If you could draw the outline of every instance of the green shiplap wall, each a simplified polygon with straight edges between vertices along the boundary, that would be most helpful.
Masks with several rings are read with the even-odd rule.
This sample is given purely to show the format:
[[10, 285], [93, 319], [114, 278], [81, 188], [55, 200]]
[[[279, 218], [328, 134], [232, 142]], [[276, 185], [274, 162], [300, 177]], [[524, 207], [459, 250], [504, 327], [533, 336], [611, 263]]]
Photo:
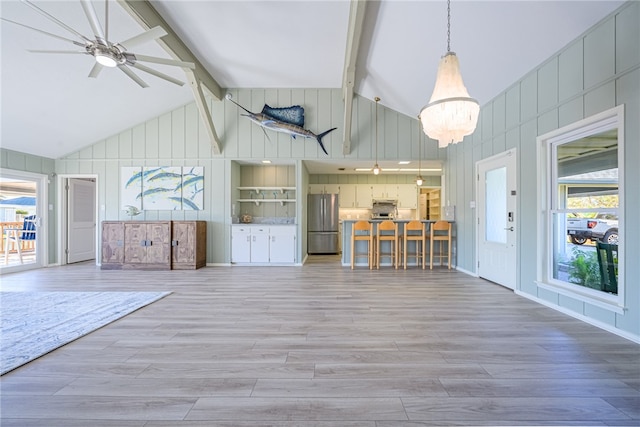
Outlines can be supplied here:
[[[5, 169], [47, 175], [49, 176], [49, 182], [47, 190], [48, 204], [55, 207], [56, 199], [56, 180], [52, 179], [52, 175], [55, 171], [55, 163], [53, 159], [18, 152], [0, 148], [0, 168]], [[56, 219], [56, 210], [52, 211], [48, 211], [48, 263], [55, 263], [57, 259], [56, 231], [55, 227]]]
[[[476, 162], [514, 147], [518, 152], [519, 236], [519, 281], [517, 289], [558, 307], [620, 330], [640, 338], [640, 266], [637, 256], [640, 250], [640, 228], [637, 219], [640, 215], [640, 192], [637, 184], [640, 180], [640, 10], [640, 2], [630, 1], [539, 66], [490, 102], [482, 107], [478, 126], [475, 132], [462, 143], [449, 147], [445, 171], [445, 181], [449, 190], [447, 198], [456, 208], [458, 238], [458, 266], [467, 271], [476, 271], [475, 235], [476, 231], [475, 213], [469, 206], [470, 202], [476, 200], [474, 174]], [[536, 284], [537, 231], [537, 166], [535, 161], [537, 154], [536, 137], [621, 104], [625, 105], [624, 187], [625, 249], [626, 298], [627, 312], [621, 315], [538, 288]]]

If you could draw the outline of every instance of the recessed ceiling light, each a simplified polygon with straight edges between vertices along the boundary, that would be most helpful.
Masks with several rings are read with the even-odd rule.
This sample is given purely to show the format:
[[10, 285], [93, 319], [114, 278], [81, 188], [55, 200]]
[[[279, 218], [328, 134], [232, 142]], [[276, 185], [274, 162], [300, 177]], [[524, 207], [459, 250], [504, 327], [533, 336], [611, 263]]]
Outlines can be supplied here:
[[265, 164], [271, 164], [271, 161], [269, 160], [262, 160], [262, 163]]
[[401, 165], [407, 165], [411, 163], [411, 161], [399, 161], [398, 164]]

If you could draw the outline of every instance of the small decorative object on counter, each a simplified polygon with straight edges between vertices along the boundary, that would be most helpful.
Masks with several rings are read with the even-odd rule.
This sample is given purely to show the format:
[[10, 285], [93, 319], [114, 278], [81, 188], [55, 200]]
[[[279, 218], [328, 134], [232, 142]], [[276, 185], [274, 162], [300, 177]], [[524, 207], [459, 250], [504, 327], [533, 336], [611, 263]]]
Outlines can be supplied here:
[[251, 223], [252, 221], [253, 220], [251, 215], [245, 214], [243, 215], [241, 215], [240, 222], [243, 223]]

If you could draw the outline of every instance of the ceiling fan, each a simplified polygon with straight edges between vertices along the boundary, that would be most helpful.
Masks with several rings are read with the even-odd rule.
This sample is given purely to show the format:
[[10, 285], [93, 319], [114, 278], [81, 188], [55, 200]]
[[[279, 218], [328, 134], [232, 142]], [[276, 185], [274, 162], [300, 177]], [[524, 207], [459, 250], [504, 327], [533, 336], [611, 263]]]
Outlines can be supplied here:
[[105, 26], [104, 30], [98, 18], [94, 7], [90, 0], [80, 0], [82, 7], [94, 34], [94, 39], [88, 38], [28, 0], [20, 0], [45, 17], [74, 35], [77, 40], [64, 37], [4, 18], [0, 19], [73, 44], [84, 49], [82, 50], [28, 50], [35, 53], [84, 54], [93, 56], [96, 61], [88, 76], [96, 79], [104, 67], [118, 68], [139, 85], [145, 89], [149, 85], [132, 71], [129, 67], [135, 68], [180, 86], [185, 85], [182, 81], [139, 63], [144, 62], [154, 63], [195, 69], [194, 63], [138, 54], [128, 51], [128, 49], [149, 41], [158, 39], [168, 34], [162, 27], [157, 26], [119, 43], [114, 43], [108, 40], [109, 0], [105, 0]]

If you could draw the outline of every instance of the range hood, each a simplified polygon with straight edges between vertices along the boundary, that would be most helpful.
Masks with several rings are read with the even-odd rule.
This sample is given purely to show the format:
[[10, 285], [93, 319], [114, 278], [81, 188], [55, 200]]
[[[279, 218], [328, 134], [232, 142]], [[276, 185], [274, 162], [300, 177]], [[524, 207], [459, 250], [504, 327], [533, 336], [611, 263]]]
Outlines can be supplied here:
[[372, 202], [372, 210], [371, 219], [394, 219], [397, 215], [397, 200], [387, 199], [374, 199]]

